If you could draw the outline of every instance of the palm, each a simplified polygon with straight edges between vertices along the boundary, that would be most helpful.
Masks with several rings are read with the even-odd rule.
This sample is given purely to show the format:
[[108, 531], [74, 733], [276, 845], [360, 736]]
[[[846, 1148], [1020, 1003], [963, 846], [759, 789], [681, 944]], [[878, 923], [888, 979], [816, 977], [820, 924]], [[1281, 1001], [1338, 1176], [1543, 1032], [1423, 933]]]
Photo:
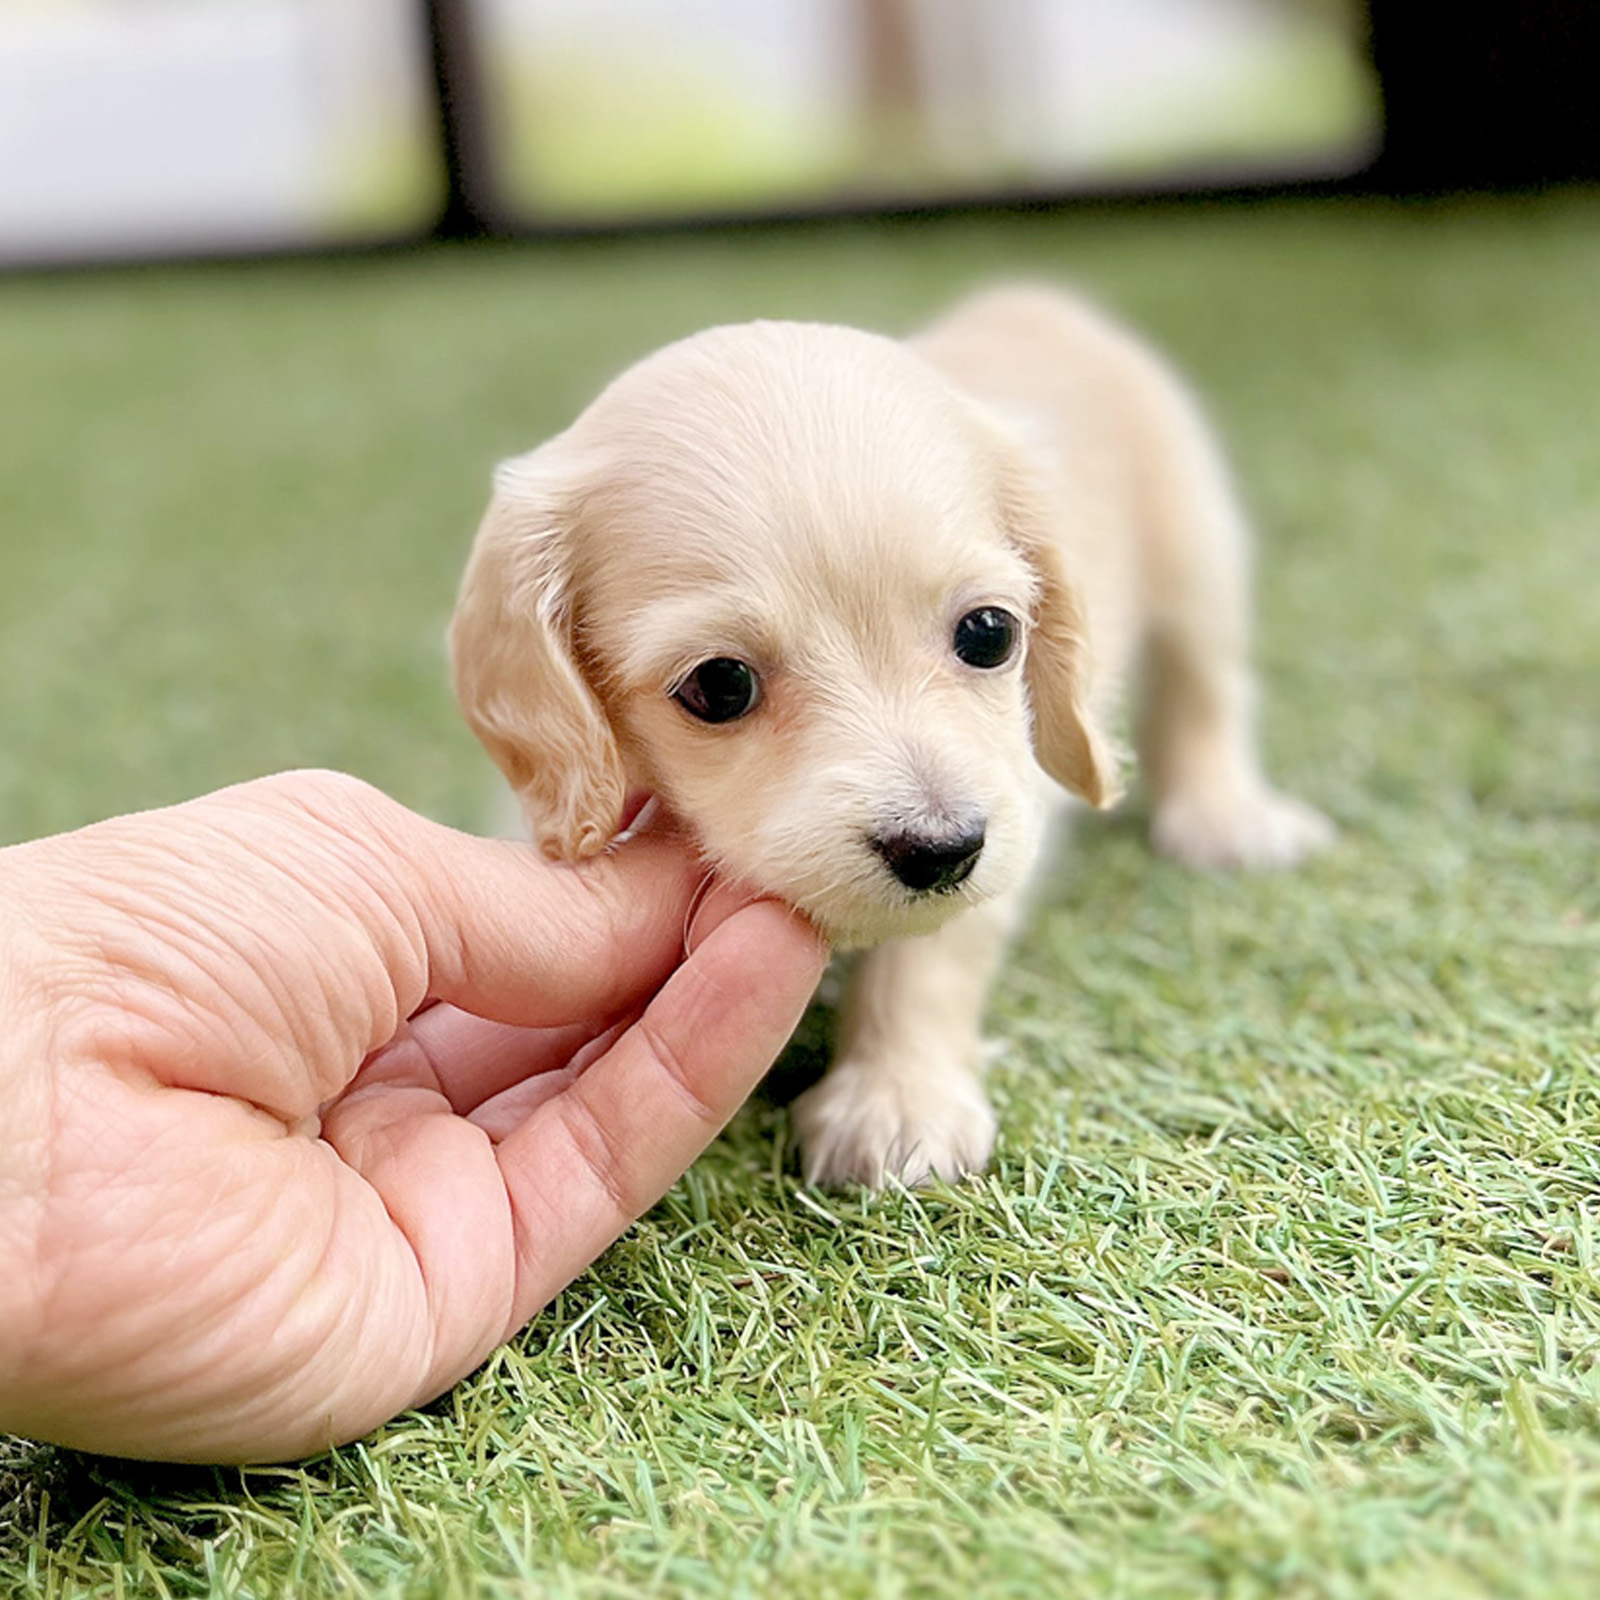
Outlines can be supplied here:
[[[429, 827], [352, 786], [283, 795], [299, 779], [246, 787], [180, 809], [210, 832], [206, 875], [197, 875], [174, 844], [169, 812], [86, 833], [116, 859], [143, 862], [136, 886], [86, 873], [63, 893], [59, 870], [22, 965], [54, 985], [53, 1037], [37, 1059], [61, 1062], [49, 1094], [21, 1093], [17, 1172], [26, 1181], [30, 1150], [50, 1152], [33, 1250], [47, 1274], [27, 1387], [41, 1398], [24, 1431], [136, 1453], [207, 1459], [303, 1453], [358, 1434], [468, 1372], [653, 1201], [738, 1102], [748, 1082], [711, 1090], [683, 1062], [702, 1049], [738, 1053], [754, 1027], [770, 1059], [815, 974], [816, 947], [773, 907], [753, 908], [706, 941], [776, 937], [792, 966], [794, 1003], [761, 1001], [698, 955], [655, 995], [681, 956], [683, 921], [698, 869], [671, 841], [638, 841], [627, 866], [644, 883], [595, 916], [594, 891], [554, 875], [518, 847], [472, 842], [471, 864], [488, 881], [463, 885], [456, 859], [447, 878], [505, 911], [464, 941], [417, 886], [418, 836], [386, 853], [384, 829]], [[523, 895], [534, 870], [551, 902], [546, 949], [529, 951]], [[6, 886], [29, 903], [30, 874], [53, 868], [50, 842], [14, 853]]]

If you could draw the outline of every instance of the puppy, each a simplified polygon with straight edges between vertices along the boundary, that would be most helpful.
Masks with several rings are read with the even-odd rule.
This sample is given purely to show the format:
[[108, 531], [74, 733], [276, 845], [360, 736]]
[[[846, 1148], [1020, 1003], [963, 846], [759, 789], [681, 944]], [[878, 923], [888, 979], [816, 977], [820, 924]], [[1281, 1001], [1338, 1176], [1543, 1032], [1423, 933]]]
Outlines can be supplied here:
[[1105, 731], [1136, 667], [1142, 688], [1138, 730], [1158, 849], [1198, 867], [1267, 867], [1288, 864], [1331, 837], [1325, 819], [1264, 781], [1253, 736], [1246, 527], [1216, 446], [1188, 393], [1154, 353], [1096, 311], [1052, 291], [1016, 287], [982, 293], [906, 344], [846, 327], [772, 322], [714, 328], [659, 351], [620, 376], [565, 433], [499, 469], [450, 629], [456, 690], [466, 717], [519, 796], [537, 844], [555, 860], [589, 857], [613, 840], [629, 792], [649, 789], [693, 829], [708, 865], [797, 905], [840, 947], [865, 947], [845, 1003], [837, 1063], [794, 1107], [807, 1179], [822, 1183], [952, 1180], [987, 1163], [996, 1125], [980, 1079], [979, 1021], [1049, 814], [1067, 796], [1104, 808], [1119, 796], [1118, 759]]

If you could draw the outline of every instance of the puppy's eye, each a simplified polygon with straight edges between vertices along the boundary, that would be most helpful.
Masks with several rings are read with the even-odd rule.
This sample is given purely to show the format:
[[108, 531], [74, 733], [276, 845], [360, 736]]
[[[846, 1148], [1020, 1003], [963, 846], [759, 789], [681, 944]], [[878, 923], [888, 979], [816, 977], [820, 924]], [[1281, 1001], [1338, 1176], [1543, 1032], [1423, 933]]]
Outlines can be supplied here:
[[956, 625], [953, 638], [954, 653], [963, 663], [976, 668], [987, 669], [996, 668], [1006, 663], [1015, 653], [1021, 630], [1019, 620], [1006, 610], [996, 607], [980, 607], [964, 615]]
[[761, 700], [760, 680], [749, 665], [735, 658], [717, 657], [704, 662], [693, 669], [672, 692], [674, 698], [692, 715], [703, 722], [718, 724], [737, 720], [752, 711]]

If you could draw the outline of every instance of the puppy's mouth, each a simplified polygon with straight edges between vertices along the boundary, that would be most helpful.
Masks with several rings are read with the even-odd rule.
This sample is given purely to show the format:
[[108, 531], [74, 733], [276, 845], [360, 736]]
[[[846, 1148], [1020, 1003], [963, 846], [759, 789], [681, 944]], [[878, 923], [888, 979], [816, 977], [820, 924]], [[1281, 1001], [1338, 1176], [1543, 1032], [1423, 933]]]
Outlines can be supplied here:
[[[926, 935], [1005, 888], [1009, 874], [999, 865], [985, 816], [909, 820], [895, 816], [847, 844], [821, 845], [808, 856], [804, 850], [760, 851], [755, 859], [739, 849], [722, 848], [691, 824], [708, 867], [789, 903], [811, 920], [836, 948], [866, 948], [900, 938]], [[659, 827], [654, 806], [640, 819]]]
[[858, 899], [845, 906], [832, 903], [804, 909], [836, 949], [868, 948], [899, 939], [926, 936], [939, 930], [956, 915], [962, 914], [989, 897], [984, 893], [958, 887], [943, 891], [920, 893], [902, 892], [895, 901]]
[[861, 947], [934, 932], [954, 916], [989, 898], [997, 886], [991, 882], [978, 883], [973, 877], [985, 852], [985, 827], [980, 821], [920, 828], [893, 828], [867, 836], [862, 866], [867, 869], [832, 891], [815, 896], [805, 908], [837, 947]]

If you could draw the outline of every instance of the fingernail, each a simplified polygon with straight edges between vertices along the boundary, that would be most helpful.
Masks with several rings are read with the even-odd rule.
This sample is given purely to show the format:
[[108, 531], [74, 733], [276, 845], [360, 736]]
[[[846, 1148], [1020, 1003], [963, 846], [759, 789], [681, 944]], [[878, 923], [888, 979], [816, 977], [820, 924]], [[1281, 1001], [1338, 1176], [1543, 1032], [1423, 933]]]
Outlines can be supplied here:
[[719, 927], [738, 911], [764, 897], [738, 882], [711, 878], [702, 887], [691, 912], [685, 935], [685, 950], [691, 954]]
[[769, 895], [763, 895], [742, 884], [711, 879], [689, 919], [685, 939], [685, 954], [690, 955], [724, 923], [737, 914], [753, 906], [764, 905], [784, 914], [795, 924], [806, 929], [817, 946], [822, 960], [829, 959], [828, 946], [819, 931], [797, 911]]
[[616, 842], [621, 842], [648, 827], [659, 809], [656, 797], [647, 790], [635, 790], [628, 794], [624, 806]]
[[628, 818], [626, 827], [615, 836], [608, 848], [614, 849], [642, 836], [664, 839], [689, 839], [691, 836], [681, 823], [661, 802], [658, 796], [650, 795], [644, 797], [637, 810], [631, 813], [625, 809], [624, 816]]

